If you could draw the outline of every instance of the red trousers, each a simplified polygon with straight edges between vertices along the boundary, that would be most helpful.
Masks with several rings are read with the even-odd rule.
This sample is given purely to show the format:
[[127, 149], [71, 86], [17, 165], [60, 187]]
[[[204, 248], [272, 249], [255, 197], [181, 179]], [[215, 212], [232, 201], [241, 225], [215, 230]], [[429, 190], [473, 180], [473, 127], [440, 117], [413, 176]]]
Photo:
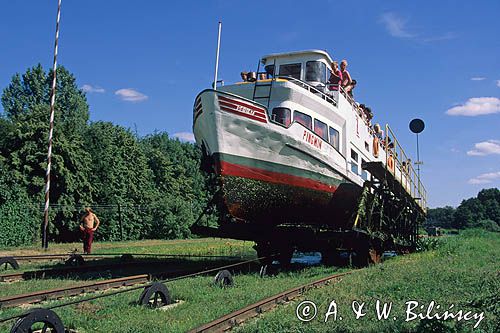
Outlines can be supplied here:
[[93, 240], [94, 235], [94, 231], [92, 229], [88, 229], [86, 228], [82, 231], [83, 235], [83, 247], [84, 253], [89, 254], [91, 253], [91, 248]]

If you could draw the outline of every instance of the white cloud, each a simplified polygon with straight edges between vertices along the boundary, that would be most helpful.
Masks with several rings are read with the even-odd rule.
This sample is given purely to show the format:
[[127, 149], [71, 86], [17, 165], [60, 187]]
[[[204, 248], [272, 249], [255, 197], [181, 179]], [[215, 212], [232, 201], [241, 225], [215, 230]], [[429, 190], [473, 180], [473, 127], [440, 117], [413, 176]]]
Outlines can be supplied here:
[[120, 89], [116, 91], [115, 90], [115, 95], [118, 95], [122, 100], [132, 102], [138, 102], [143, 101], [148, 99], [148, 96], [142, 93], [131, 88], [127, 88], [123, 89]]
[[496, 172], [488, 173], [485, 173], [480, 175], [474, 178], [469, 179], [468, 183], [471, 184], [475, 185], [480, 184], [486, 184], [491, 183], [497, 180], [500, 180], [500, 171]]
[[485, 77], [473, 77], [469, 80], [476, 81], [482, 81], [486, 79]]
[[495, 97], [478, 97], [468, 99], [465, 104], [455, 106], [447, 110], [446, 114], [453, 116], [476, 116], [489, 114], [500, 113], [500, 99]]
[[411, 38], [415, 36], [407, 31], [406, 24], [407, 20], [403, 19], [396, 14], [392, 12], [388, 12], [381, 15], [380, 20], [384, 25], [389, 34], [395, 37], [404, 38]]
[[500, 80], [497, 80], [496, 83], [497, 87], [500, 87]]
[[454, 33], [452, 32], [448, 32], [443, 34], [429, 37], [424, 38], [423, 37], [422, 42], [428, 43], [426, 42], [432, 42], [448, 40], [454, 39], [458, 36]]
[[81, 88], [84, 92], [89, 93], [104, 93], [105, 91], [106, 90], [98, 86], [93, 86], [89, 84], [86, 84], [81, 87]]
[[477, 143], [474, 145], [474, 149], [467, 152], [467, 155], [472, 156], [484, 156], [492, 154], [500, 154], [500, 141], [498, 140], [490, 140], [486, 141]]
[[175, 137], [181, 140], [182, 141], [195, 142], [195, 138], [193, 133], [189, 132], [180, 132], [173, 134], [173, 137]]

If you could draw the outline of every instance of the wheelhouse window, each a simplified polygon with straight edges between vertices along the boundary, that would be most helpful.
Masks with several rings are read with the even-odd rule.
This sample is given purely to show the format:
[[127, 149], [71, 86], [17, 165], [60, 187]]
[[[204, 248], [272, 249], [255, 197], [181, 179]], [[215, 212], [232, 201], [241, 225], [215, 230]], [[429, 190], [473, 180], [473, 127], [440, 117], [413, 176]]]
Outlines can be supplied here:
[[298, 79], [302, 78], [301, 77], [301, 66], [300, 62], [295, 64], [290, 64], [280, 65], [279, 71], [279, 75], [282, 76], [289, 76]]
[[281, 107], [275, 107], [277, 108], [273, 108], [271, 115], [271, 119], [276, 122], [281, 124], [287, 127], [291, 124], [291, 110], [287, 108]]
[[273, 78], [274, 76], [275, 67], [274, 64], [273, 65], [269, 65], [265, 66], [265, 71], [267, 74], [267, 78]]
[[358, 154], [353, 150], [351, 148], [351, 171], [356, 174], [360, 174], [358, 173], [359, 171]]
[[314, 119], [314, 132], [323, 139], [328, 142], [328, 126], [324, 123], [316, 119]]
[[312, 120], [311, 116], [295, 110], [294, 113], [294, 121], [295, 121], [303, 125], [309, 129], [312, 130]]
[[340, 150], [339, 141], [339, 132], [335, 129], [331, 127], [329, 127], [329, 141], [332, 146], [338, 151]]
[[318, 61], [308, 61], [306, 64], [306, 81], [314, 81], [319, 82], [326, 83], [327, 80], [326, 75], [327, 77], [327, 72], [325, 63]]

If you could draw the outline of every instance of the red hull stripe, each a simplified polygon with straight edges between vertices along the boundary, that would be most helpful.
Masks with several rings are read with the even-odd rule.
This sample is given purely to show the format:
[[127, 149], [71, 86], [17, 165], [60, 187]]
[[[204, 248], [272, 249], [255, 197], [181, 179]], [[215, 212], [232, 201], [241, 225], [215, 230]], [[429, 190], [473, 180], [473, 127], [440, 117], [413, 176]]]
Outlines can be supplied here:
[[329, 185], [307, 178], [300, 177], [288, 174], [279, 173], [251, 167], [220, 161], [220, 168], [219, 173], [224, 176], [231, 176], [240, 177], [258, 180], [271, 183], [288, 185], [290, 186], [306, 188], [320, 191], [333, 193], [338, 189], [334, 186]]
[[[223, 101], [219, 101], [219, 104], [227, 107], [232, 108], [239, 112], [244, 112], [237, 109], [239, 108], [237, 107], [241, 105], [239, 105], [235, 103], [230, 103]], [[252, 112], [253, 112], [253, 114], [249, 112], [248, 114], [261, 117], [265, 119], [266, 118], [264, 113], [263, 112], [259, 112], [252, 109], [249, 110]], [[249, 108], [244, 107], [247, 109]]]
[[264, 113], [265, 113], [265, 109], [264, 109], [248, 103], [246, 103], [242, 101], [234, 99], [232, 99], [219, 95], [218, 97], [220, 101], [229, 102], [227, 103], [232, 103], [246, 107], [251, 109], [257, 112]]
[[225, 107], [221, 105], [220, 108], [225, 111], [237, 114], [241, 116], [249, 118], [260, 122], [267, 123], [267, 120], [262, 118], [258, 117], [242, 112], [238, 111], [234, 109]]

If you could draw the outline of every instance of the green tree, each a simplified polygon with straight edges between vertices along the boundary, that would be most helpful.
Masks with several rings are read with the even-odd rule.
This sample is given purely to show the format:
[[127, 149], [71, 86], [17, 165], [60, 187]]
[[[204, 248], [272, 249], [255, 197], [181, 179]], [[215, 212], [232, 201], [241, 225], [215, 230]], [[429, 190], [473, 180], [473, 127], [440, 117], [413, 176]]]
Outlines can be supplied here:
[[[5, 115], [2, 130], [6, 140], [1, 141], [0, 151], [10, 175], [15, 181], [26, 189], [27, 193], [34, 201], [42, 203], [44, 189], [50, 112], [49, 103], [52, 73], [46, 73], [41, 66], [41, 64], [27, 70], [22, 76], [18, 74], [14, 75], [10, 84], [4, 91], [1, 99]], [[77, 217], [74, 207], [91, 199], [89, 192], [90, 187], [89, 178], [91, 158], [84, 148], [83, 135], [89, 119], [88, 107], [84, 93], [77, 88], [75, 77], [63, 67], [58, 67], [57, 72], [57, 90], [55, 106], [55, 126], [54, 131], [50, 199], [52, 203], [60, 206], [54, 212], [50, 228], [52, 237], [63, 238], [74, 237], [74, 227]]]
[[500, 225], [500, 191], [495, 188], [490, 189], [484, 189], [479, 192], [477, 197], [464, 200], [461, 203], [456, 209], [454, 217], [454, 226], [458, 228], [477, 227], [482, 227], [486, 225], [491, 225], [492, 222]]
[[97, 203], [103, 203], [115, 206], [108, 209], [102, 209], [101, 216], [102, 224], [99, 236], [103, 239], [115, 240], [120, 238], [119, 227], [120, 215], [116, 207], [119, 203], [122, 207], [121, 216], [125, 237], [129, 239], [140, 239], [150, 234], [152, 214], [152, 205], [158, 196], [158, 192], [153, 183], [153, 174], [149, 168], [147, 159], [136, 138], [130, 131], [109, 122], [103, 122], [99, 121], [91, 124], [87, 131], [86, 140], [86, 146], [92, 158], [91, 181], [91, 190], [93, 201]]
[[436, 226], [446, 228], [452, 228], [453, 226], [455, 210], [452, 206], [446, 206], [442, 208], [436, 208], [428, 210], [426, 225], [431, 226]]

